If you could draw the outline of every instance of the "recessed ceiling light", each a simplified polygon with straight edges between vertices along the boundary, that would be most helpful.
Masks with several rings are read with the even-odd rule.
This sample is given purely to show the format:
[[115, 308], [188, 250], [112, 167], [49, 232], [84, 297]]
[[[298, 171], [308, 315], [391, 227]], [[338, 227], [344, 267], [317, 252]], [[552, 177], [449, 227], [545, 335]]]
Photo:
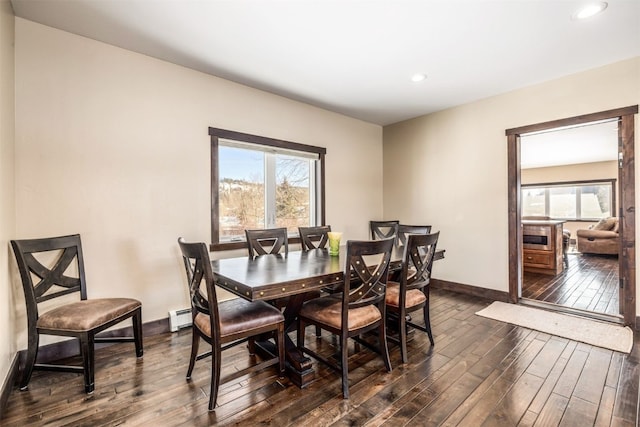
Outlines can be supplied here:
[[418, 74], [414, 74], [411, 78], [412, 81], [417, 83], [418, 82], [424, 81], [427, 77], [426, 74], [420, 73], [416, 73]]
[[572, 18], [576, 20], [581, 20], [589, 18], [600, 13], [606, 9], [609, 3], [603, 2], [593, 2], [595, 3], [590, 3], [582, 7], [572, 15]]

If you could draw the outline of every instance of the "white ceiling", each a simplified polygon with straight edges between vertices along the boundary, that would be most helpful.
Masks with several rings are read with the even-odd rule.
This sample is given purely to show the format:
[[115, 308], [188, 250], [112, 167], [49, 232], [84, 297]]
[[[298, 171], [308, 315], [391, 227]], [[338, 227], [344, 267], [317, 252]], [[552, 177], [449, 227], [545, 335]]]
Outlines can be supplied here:
[[[640, 0], [609, 0], [605, 13], [584, 21], [571, 20], [571, 16], [585, 1], [563, 0], [252, 0], [11, 0], [17, 16], [144, 54], [380, 125], [389, 124], [640, 55]], [[410, 82], [410, 77], [416, 73], [426, 73], [429, 78], [419, 83]]]
[[521, 165], [522, 169], [617, 160], [618, 150], [618, 125], [617, 120], [609, 120], [590, 124], [552, 130], [533, 134], [523, 135], [521, 139]]

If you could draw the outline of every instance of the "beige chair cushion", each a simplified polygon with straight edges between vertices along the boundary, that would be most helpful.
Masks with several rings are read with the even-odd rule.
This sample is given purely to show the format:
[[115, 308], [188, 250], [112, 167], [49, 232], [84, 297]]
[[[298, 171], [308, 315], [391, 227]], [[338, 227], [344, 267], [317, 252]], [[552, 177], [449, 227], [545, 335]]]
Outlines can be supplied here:
[[617, 225], [618, 221], [617, 217], [608, 217], [610, 218], [605, 218], [600, 220], [597, 224], [594, 225], [593, 230], [598, 230], [609, 231], [614, 229]]
[[38, 318], [37, 327], [41, 329], [52, 329], [64, 331], [81, 332], [91, 330], [133, 311], [142, 305], [139, 300], [127, 298], [103, 298], [97, 299], [85, 300], [67, 304], [53, 309], [43, 314]]
[[[386, 304], [393, 307], [399, 308], [399, 295], [400, 287], [399, 283], [389, 282], [387, 287], [386, 294]], [[426, 296], [421, 290], [417, 289], [409, 289], [406, 294], [406, 308], [410, 308], [421, 304], [426, 302]]]
[[[241, 332], [253, 330], [265, 326], [284, 322], [284, 317], [279, 310], [263, 301], [257, 301], [251, 302], [238, 297], [234, 299], [225, 301], [218, 303], [218, 310], [220, 318], [220, 324], [221, 338]], [[196, 326], [206, 335], [211, 337], [211, 324], [209, 316], [198, 312], [195, 319]]]
[[[323, 297], [306, 302], [300, 311], [300, 315], [335, 328], [341, 329], [342, 300], [330, 297]], [[381, 314], [377, 307], [372, 305], [358, 308], [350, 309], [348, 315], [348, 330], [355, 330], [373, 324], [382, 318]]]

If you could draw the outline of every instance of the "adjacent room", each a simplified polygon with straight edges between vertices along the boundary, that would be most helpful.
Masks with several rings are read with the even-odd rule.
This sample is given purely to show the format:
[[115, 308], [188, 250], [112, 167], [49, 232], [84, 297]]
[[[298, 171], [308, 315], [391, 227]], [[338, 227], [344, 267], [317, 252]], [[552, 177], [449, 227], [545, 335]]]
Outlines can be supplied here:
[[521, 176], [523, 235], [523, 298], [557, 305], [563, 308], [581, 310], [586, 314], [603, 314], [613, 316], [613, 321], [620, 318], [622, 313], [619, 296], [619, 254], [620, 238], [616, 202], [620, 200], [618, 181], [618, 124], [615, 119], [561, 129], [556, 129], [522, 137], [521, 164]]
[[637, 0], [581, 1], [326, 1], [0, 0], [0, 322], [0, 424], [10, 426], [71, 425], [280, 425], [618, 426], [638, 424], [640, 371], [635, 204], [636, 192], [635, 147], [640, 99], [640, 4]]

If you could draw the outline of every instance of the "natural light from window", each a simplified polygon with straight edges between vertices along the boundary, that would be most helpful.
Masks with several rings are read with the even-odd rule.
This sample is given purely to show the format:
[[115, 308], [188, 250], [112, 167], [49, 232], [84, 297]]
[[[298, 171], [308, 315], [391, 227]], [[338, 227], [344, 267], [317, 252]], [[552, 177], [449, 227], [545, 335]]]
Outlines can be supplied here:
[[315, 167], [318, 157], [303, 153], [293, 153], [287, 150], [265, 149], [259, 146], [243, 146], [237, 142], [229, 143], [221, 140], [219, 148], [219, 233], [220, 241], [240, 241], [244, 239], [244, 230], [280, 227], [286, 227], [291, 234], [295, 234], [299, 226], [315, 225]]
[[611, 216], [614, 211], [614, 195], [613, 191], [615, 180], [608, 180], [604, 182], [590, 182], [567, 184], [528, 185], [522, 187], [522, 216], [544, 216], [556, 219], [575, 220], [597, 220]]

